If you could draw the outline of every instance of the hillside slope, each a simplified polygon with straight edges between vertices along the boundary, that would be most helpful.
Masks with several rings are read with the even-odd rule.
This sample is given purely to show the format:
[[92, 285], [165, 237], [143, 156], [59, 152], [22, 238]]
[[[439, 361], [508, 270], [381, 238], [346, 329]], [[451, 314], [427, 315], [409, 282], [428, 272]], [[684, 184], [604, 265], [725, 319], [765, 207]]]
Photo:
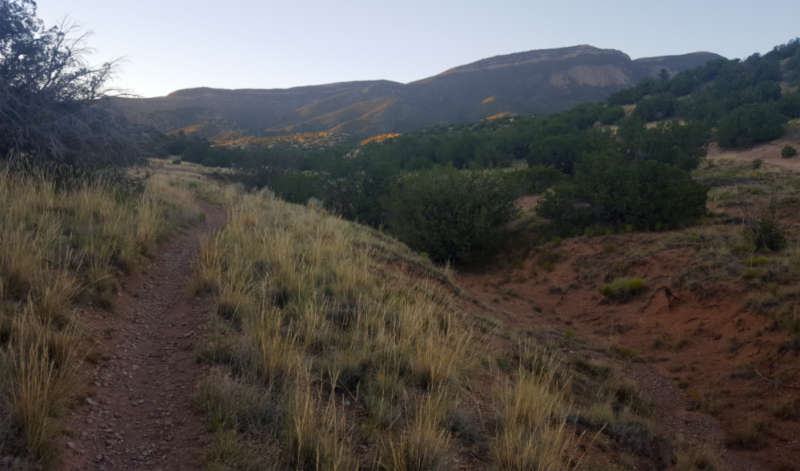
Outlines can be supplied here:
[[614, 92], [632, 85], [665, 69], [673, 74], [721, 57], [711, 52], [633, 60], [621, 51], [582, 45], [573, 47], [531, 51], [494, 57], [450, 69], [438, 75], [407, 84], [388, 81], [361, 81], [271, 90], [252, 89], [232, 90], [201, 88], [176, 91], [165, 97], [141, 99], [114, 99], [110, 105], [136, 122], [153, 125], [164, 132], [192, 126], [192, 130], [200, 130], [209, 137], [226, 131], [239, 130], [258, 136], [334, 131], [364, 136], [393, 131], [404, 131], [437, 124], [474, 121], [500, 113], [536, 114], [560, 111], [579, 103], [602, 100]]
[[[541, 244], [532, 248], [525, 244], [511, 244], [491, 266], [458, 274], [457, 282], [466, 292], [501, 311], [505, 324], [520, 329], [549, 325], [570, 337], [602, 347], [630, 363], [625, 373], [637, 383], [639, 393], [653, 405], [654, 417], [673, 433], [693, 444], [700, 436], [716, 450], [721, 462], [713, 467], [696, 461], [695, 466], [676, 469], [774, 470], [795, 468], [800, 452], [795, 438], [800, 431], [799, 365], [800, 329], [797, 319], [800, 248], [798, 244], [800, 177], [780, 166], [779, 152], [771, 143], [753, 149], [712, 153], [707, 164], [694, 172], [694, 178], [709, 186], [709, 217], [697, 225], [668, 232], [629, 233], [583, 236]], [[747, 219], [766, 214], [774, 217], [789, 243], [782, 251], [757, 250], [748, 243]], [[529, 241], [536, 229], [534, 211], [539, 199], [533, 196], [520, 201], [524, 217], [519, 221], [520, 241]], [[607, 288], [630, 278], [641, 280], [644, 291], [617, 296]], [[792, 129], [785, 142], [800, 143]], [[752, 164], [757, 158], [764, 158], [763, 164]]]

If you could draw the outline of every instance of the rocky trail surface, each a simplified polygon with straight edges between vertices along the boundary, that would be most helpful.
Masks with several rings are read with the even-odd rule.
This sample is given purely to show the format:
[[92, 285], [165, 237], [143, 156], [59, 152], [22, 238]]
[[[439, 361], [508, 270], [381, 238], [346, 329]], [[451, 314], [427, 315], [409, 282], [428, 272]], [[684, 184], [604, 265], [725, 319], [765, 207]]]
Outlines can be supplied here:
[[202, 336], [205, 322], [210, 313], [209, 301], [192, 295], [189, 285], [201, 241], [223, 226], [226, 214], [222, 208], [198, 201], [206, 220], [174, 237], [161, 247], [158, 254], [147, 269], [124, 280], [111, 312], [99, 311], [87, 312], [82, 318], [93, 346], [81, 380], [85, 389], [80, 404], [68, 413], [61, 462], [57, 469], [72, 470], [194, 470], [202, 468], [206, 447], [210, 441], [201, 413], [193, 406], [192, 399], [196, 385], [205, 370], [195, 360], [195, 345]]

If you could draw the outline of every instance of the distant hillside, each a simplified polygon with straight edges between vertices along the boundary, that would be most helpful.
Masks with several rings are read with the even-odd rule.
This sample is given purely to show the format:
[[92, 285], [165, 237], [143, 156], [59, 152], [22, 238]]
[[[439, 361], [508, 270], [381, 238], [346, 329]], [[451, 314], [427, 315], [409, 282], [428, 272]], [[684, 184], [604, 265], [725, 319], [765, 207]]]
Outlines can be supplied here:
[[777, 46], [764, 55], [756, 53], [744, 60], [712, 61], [700, 67], [683, 71], [668, 80], [644, 80], [635, 86], [615, 93], [607, 101], [612, 105], [627, 105], [635, 117], [647, 122], [671, 120], [693, 121], [715, 130], [714, 137], [720, 146], [744, 148], [757, 144], [774, 140], [784, 135], [788, 120], [800, 118], [800, 39], [795, 39]]
[[238, 130], [256, 136], [275, 136], [301, 133], [330, 132], [366, 136], [396, 131], [405, 131], [438, 124], [474, 121], [502, 113], [535, 114], [561, 111], [579, 103], [603, 100], [613, 93], [666, 70], [672, 75], [722, 57], [711, 53], [698, 53], [633, 60], [621, 51], [582, 46], [524, 52], [494, 57], [451, 69], [432, 77], [407, 84], [388, 81], [363, 81], [270, 90], [252, 89], [233, 90], [202, 88], [181, 90], [159, 98], [114, 100], [111, 105], [136, 122], [153, 125], [165, 132], [186, 128], [210, 137]]

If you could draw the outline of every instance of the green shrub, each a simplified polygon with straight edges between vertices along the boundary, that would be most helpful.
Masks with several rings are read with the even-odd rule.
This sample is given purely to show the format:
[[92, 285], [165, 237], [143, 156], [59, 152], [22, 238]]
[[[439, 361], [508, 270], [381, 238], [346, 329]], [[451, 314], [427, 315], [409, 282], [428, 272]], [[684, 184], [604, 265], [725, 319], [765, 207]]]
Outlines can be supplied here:
[[784, 158], [791, 158], [796, 156], [797, 155], [797, 151], [793, 146], [787, 145], [782, 149], [781, 153], [781, 157]]
[[301, 204], [305, 204], [310, 198], [314, 197], [318, 198], [325, 193], [325, 188], [328, 183], [325, 176], [319, 173], [307, 171], [305, 172], [287, 172], [281, 173], [276, 176], [270, 181], [268, 187], [282, 198], [290, 202]]
[[635, 296], [647, 290], [646, 281], [640, 278], [617, 278], [610, 283], [604, 286], [601, 290], [601, 294], [607, 298], [617, 301], [626, 301]]
[[502, 176], [506, 180], [506, 184], [513, 188], [519, 196], [531, 194], [536, 194], [541, 193], [558, 183], [563, 181], [566, 177], [564, 173], [552, 167], [534, 165], [527, 168], [511, 171], [506, 171], [502, 172]]
[[654, 121], [669, 118], [674, 114], [677, 106], [677, 100], [672, 96], [668, 94], [663, 94], [644, 98], [638, 103], [634, 113], [636, 116], [646, 121]]
[[599, 119], [602, 124], [609, 125], [615, 124], [621, 120], [625, 115], [624, 109], [620, 106], [609, 106], [605, 108], [601, 114]]
[[571, 174], [576, 163], [580, 158], [581, 154], [586, 151], [590, 139], [586, 134], [573, 132], [568, 134], [545, 135], [531, 143], [529, 152], [527, 156], [527, 160], [530, 165], [537, 165], [552, 166], [567, 174]]
[[507, 185], [503, 176], [497, 172], [461, 171], [451, 168], [443, 168], [403, 176], [396, 181], [384, 202], [386, 208], [389, 230], [400, 239], [415, 249], [427, 252], [432, 259], [439, 261], [451, 260], [464, 262], [476, 254], [490, 248], [500, 240], [506, 225], [516, 214], [514, 203], [517, 193]]
[[775, 218], [770, 216], [763, 216], [746, 225], [745, 230], [745, 237], [755, 246], [756, 250], [780, 251], [787, 246], [787, 241], [784, 230]]
[[693, 181], [689, 173], [671, 165], [647, 160], [628, 161], [618, 156], [600, 155], [587, 157], [577, 168], [575, 175], [571, 182], [556, 186], [537, 206], [537, 214], [551, 220], [556, 230], [564, 235], [582, 233], [586, 228], [594, 226], [619, 229], [629, 226], [636, 229], [659, 230], [673, 228], [697, 219], [705, 213], [707, 188]]
[[670, 121], [661, 123], [651, 128], [646, 128], [644, 122], [634, 118], [623, 121], [620, 125], [619, 134], [622, 139], [622, 151], [624, 155], [633, 156], [640, 160], [653, 160], [689, 171], [696, 169], [707, 152], [706, 144], [711, 136], [711, 130], [706, 126], [699, 123], [682, 123], [678, 121]]
[[717, 136], [720, 146], [730, 148], [748, 147], [758, 143], [765, 142], [781, 137], [784, 133], [784, 125], [788, 119], [772, 104], [760, 103], [739, 107], [721, 118], [717, 131]]
[[779, 103], [780, 110], [786, 117], [791, 119], [800, 118], [800, 93], [788, 93], [783, 95]]

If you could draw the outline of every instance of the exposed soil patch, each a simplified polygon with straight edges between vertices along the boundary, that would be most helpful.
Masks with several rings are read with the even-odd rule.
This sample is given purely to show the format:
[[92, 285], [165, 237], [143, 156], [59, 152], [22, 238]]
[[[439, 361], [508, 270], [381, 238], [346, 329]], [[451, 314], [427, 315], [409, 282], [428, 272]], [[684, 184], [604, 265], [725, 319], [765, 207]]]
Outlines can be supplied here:
[[535, 211], [538, 204], [543, 198], [541, 195], [527, 195], [519, 198], [515, 201], [515, 205], [521, 212], [526, 213]]
[[192, 296], [188, 286], [201, 240], [221, 228], [225, 220], [224, 209], [202, 202], [197, 202], [205, 214], [205, 222], [187, 230], [164, 245], [150, 267], [124, 281], [114, 304], [113, 312], [95, 311], [84, 313], [81, 318], [92, 344], [89, 359], [84, 368], [85, 389], [79, 397], [79, 403], [68, 413], [60, 470], [120, 470], [133, 469], [194, 470], [202, 468], [205, 446], [210, 442], [202, 414], [192, 404], [193, 389], [205, 370], [195, 360], [194, 346], [203, 333], [209, 307], [206, 300]]
[[[567, 240], [550, 252], [533, 254], [521, 260], [512, 255], [489, 273], [466, 273], [459, 276], [459, 284], [472, 296], [495, 308], [496, 317], [510, 328], [519, 330], [553, 328], [585, 342], [605, 348], [611, 354], [628, 361], [627, 374], [637, 382], [640, 393], [654, 404], [658, 420], [668, 432], [691, 443], [704, 442], [716, 450], [731, 470], [795, 470], [800, 457], [800, 416], [792, 419], [794, 408], [800, 408], [800, 371], [799, 353], [784, 348], [791, 339], [784, 331], [776, 330], [769, 319], [745, 309], [748, 294], [739, 280], [733, 279], [723, 283], [711, 280], [704, 284], [709, 290], [681, 289], [678, 278], [698, 255], [693, 248], [657, 243], [665, 234], [631, 234]], [[647, 280], [647, 291], [624, 302], [609, 301], [599, 291], [604, 284], [623, 275]]]
[[795, 172], [800, 172], [800, 157], [786, 158], [781, 158], [781, 151], [785, 145], [789, 145], [800, 150], [800, 136], [797, 136], [800, 132], [795, 131], [789, 133], [789, 136], [756, 146], [750, 149], [729, 151], [719, 148], [718, 144], [713, 144], [709, 147], [708, 156], [709, 160], [715, 160], [728, 159], [740, 161], [752, 161], [759, 160]]

